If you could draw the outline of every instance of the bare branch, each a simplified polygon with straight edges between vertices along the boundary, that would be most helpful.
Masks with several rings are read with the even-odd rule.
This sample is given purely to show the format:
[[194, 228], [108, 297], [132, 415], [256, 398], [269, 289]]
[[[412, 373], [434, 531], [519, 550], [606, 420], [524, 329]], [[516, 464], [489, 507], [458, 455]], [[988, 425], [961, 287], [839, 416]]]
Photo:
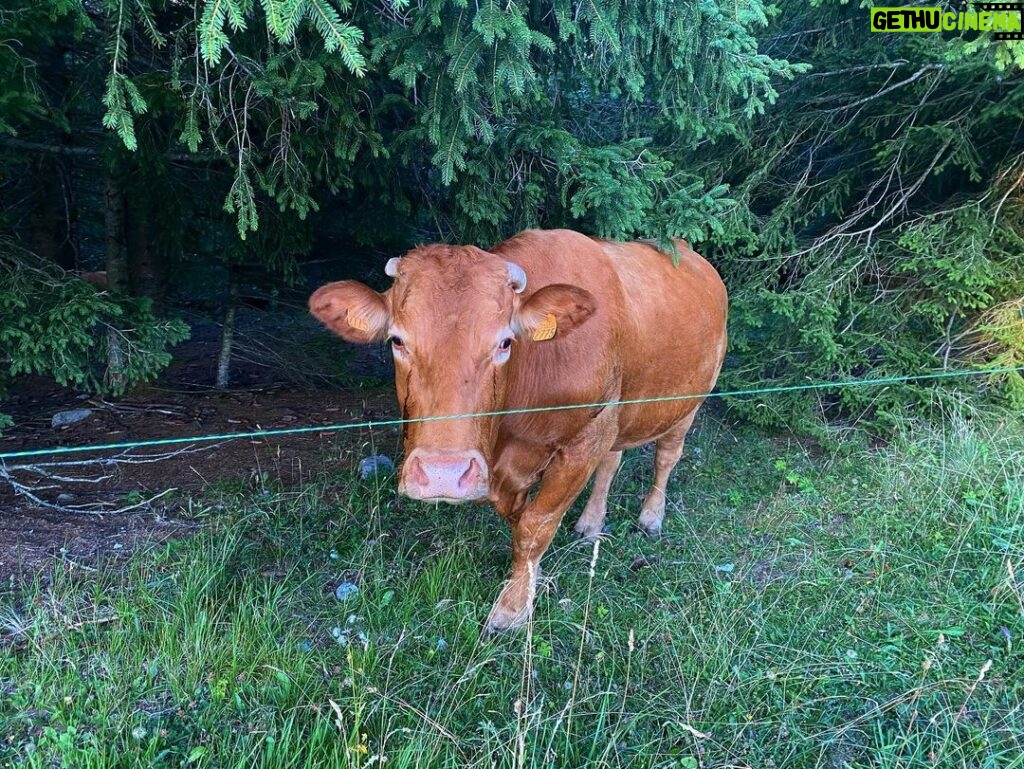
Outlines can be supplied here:
[[[43, 498], [39, 492], [66, 489], [74, 484], [87, 484], [95, 486], [115, 476], [120, 465], [149, 464], [184, 455], [210, 450], [222, 444], [218, 443], [200, 447], [188, 446], [177, 450], [146, 455], [131, 454], [127, 450], [116, 456], [82, 460], [75, 460], [9, 465], [0, 460], [0, 481], [6, 482], [14, 492], [40, 507], [66, 514], [118, 515], [142, 509], [150, 509], [155, 501], [174, 491], [173, 487], [126, 505], [108, 499], [79, 505], [63, 504], [59, 501], [53, 502]], [[69, 475], [62, 472], [72, 468], [94, 472], [80, 475]], [[16, 477], [19, 473], [34, 476], [32, 481]]]
[[[11, 149], [28, 152], [62, 156], [74, 156], [94, 158], [101, 156], [102, 150], [98, 147], [74, 145], [47, 144], [10, 137], [0, 138], [0, 146]], [[222, 156], [212, 153], [168, 153], [167, 159], [175, 162], [204, 164], [216, 161], [221, 162], [225, 160]]]
[[929, 64], [922, 67], [912, 75], [905, 79], [886, 87], [872, 95], [842, 106], [836, 109], [836, 111], [846, 111], [857, 107], [879, 98], [897, 89], [916, 81], [928, 72], [943, 69], [944, 65], [940, 64]]

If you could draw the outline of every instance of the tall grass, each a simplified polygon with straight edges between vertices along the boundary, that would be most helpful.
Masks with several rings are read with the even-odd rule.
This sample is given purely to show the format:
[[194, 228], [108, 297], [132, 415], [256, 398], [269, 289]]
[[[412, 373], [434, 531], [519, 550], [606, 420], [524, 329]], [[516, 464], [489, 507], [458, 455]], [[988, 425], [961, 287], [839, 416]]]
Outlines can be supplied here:
[[[508, 565], [508, 535], [489, 507], [437, 508], [397, 500], [391, 479], [320, 478], [301, 489], [228, 490], [210, 505], [202, 533], [137, 554], [127, 567], [102, 566], [85, 576], [60, 569], [1, 601], [0, 764], [29, 766], [360, 767], [599, 767], [1024, 766], [1024, 426], [998, 414], [984, 420], [955, 418], [944, 426], [908, 425], [899, 440], [879, 451], [853, 441], [833, 451], [704, 419], [673, 482], [664, 537], [644, 538], [633, 525], [650, 475], [650, 457], [638, 451], [628, 458], [611, 496], [611, 534], [596, 545], [574, 541], [566, 525], [547, 556], [535, 618], [523, 632], [487, 639], [479, 631]], [[339, 602], [332, 592], [342, 580], [359, 584], [358, 594]]]

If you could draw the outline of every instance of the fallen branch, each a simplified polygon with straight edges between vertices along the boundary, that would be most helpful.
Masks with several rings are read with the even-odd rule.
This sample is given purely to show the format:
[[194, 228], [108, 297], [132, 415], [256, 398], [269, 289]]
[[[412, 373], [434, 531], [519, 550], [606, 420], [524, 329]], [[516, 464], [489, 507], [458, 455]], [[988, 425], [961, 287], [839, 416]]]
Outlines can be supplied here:
[[[114, 477], [121, 466], [130, 465], [151, 464], [184, 455], [207, 451], [222, 445], [218, 443], [200, 447], [188, 446], [177, 450], [155, 454], [138, 455], [125, 451], [115, 456], [92, 459], [33, 463], [16, 465], [8, 465], [0, 460], [0, 481], [6, 482], [16, 494], [43, 508], [65, 514], [115, 515], [151, 508], [154, 502], [177, 489], [169, 488], [130, 504], [122, 504], [110, 499], [74, 505], [61, 503], [59, 494], [54, 502], [42, 497], [39, 492], [60, 490], [67, 494], [68, 485], [79, 484], [97, 485]], [[84, 470], [83, 474], [68, 474], [71, 469]], [[25, 479], [26, 474], [31, 476], [31, 480]]]

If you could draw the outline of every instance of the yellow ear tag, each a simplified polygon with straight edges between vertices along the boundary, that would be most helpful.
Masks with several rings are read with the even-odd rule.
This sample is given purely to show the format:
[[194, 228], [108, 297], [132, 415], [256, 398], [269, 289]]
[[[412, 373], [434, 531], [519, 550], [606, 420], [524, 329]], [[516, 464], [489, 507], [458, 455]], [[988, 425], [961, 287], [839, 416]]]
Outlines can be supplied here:
[[347, 309], [346, 314], [346, 320], [349, 326], [360, 331], [366, 332], [369, 328], [369, 323], [363, 318], [353, 315], [351, 311]]
[[554, 314], [548, 313], [542, 322], [535, 328], [532, 337], [533, 341], [544, 341], [549, 340], [554, 337], [557, 329], [557, 322]]

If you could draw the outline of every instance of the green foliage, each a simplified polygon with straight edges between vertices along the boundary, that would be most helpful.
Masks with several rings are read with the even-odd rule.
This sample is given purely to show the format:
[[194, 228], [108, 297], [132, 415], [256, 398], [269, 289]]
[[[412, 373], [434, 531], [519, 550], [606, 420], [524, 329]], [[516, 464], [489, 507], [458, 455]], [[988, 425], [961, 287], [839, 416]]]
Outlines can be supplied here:
[[[716, 172], [692, 154], [699, 142], [735, 133], [735, 112], [753, 116], [777, 96], [771, 81], [793, 76], [801, 68], [768, 56], [748, 55], [757, 47], [754, 32], [768, 15], [759, 2], [732, 6], [598, 2], [576, 7], [556, 2], [553, 13], [541, 13], [520, 3], [479, 4], [474, 12], [435, 2], [407, 15], [404, 25], [370, 37], [373, 64], [386, 68], [414, 100], [418, 124], [396, 134], [407, 162], [416, 162], [414, 150], [427, 143], [441, 182], [453, 190], [428, 190], [442, 233], [453, 232], [463, 240], [494, 241], [526, 226], [572, 226], [609, 236], [681, 236], [698, 240], [716, 227], [726, 188], [711, 179]], [[443, 72], [434, 64], [442, 56]]]
[[[90, 21], [105, 32], [110, 69], [103, 92], [104, 123], [130, 151], [138, 148], [137, 125], [160, 88], [170, 88], [180, 101], [171, 111], [180, 141], [191, 153], [206, 145], [234, 166], [234, 179], [223, 200], [242, 236], [258, 227], [256, 197], [263, 193], [302, 217], [319, 206], [317, 185], [346, 190], [382, 177], [376, 162], [401, 163], [415, 181], [412, 189], [387, 194], [422, 197], [442, 235], [471, 241], [498, 237], [530, 223], [564, 222], [621, 238], [639, 234], [699, 239], [719, 228], [728, 193], [706, 162], [692, 162], [698, 144], [741, 132], [740, 122], [761, 114], [777, 97], [776, 83], [803, 69], [759, 52], [756, 34], [774, 12], [758, 0], [735, 4], [638, 4], [607, 0], [579, 7], [557, 2], [551, 12], [524, 2], [484, 2], [472, 8], [449, 0], [369, 6], [319, 0], [203, 0], [196, 22], [191, 13], [150, 0], [124, 4], [110, 1]], [[143, 39], [155, 57], [168, 60], [169, 81], [134, 53]], [[391, 174], [390, 186], [409, 184]], [[167, 120], [166, 107], [153, 120]]]
[[6, 240], [0, 240], [0, 271], [7, 277], [0, 288], [0, 395], [13, 377], [25, 374], [49, 376], [61, 385], [105, 392], [104, 373], [107, 350], [104, 340], [108, 329], [114, 329], [121, 338], [125, 354], [124, 387], [151, 379], [171, 361], [168, 347], [188, 338], [188, 327], [179, 320], [157, 320], [146, 300], [114, 298], [82, 280], [65, 273]]
[[0, 102], [0, 134], [15, 135], [26, 122], [38, 119], [46, 113], [45, 100], [35, 76], [37, 63], [32, 58], [33, 48], [54, 46], [56, 34], [66, 28], [71, 28], [77, 36], [86, 17], [78, 0], [49, 0], [43, 3], [32, 0], [11, 0], [0, 13]]
[[[92, 2], [48, 0], [0, 17], [5, 39], [22, 40], [18, 49], [0, 46], [0, 131], [65, 151], [92, 153], [110, 170], [160, 183], [139, 189], [170, 214], [159, 226], [173, 263], [292, 265], [299, 248], [280, 238], [261, 239], [268, 226], [309, 245], [316, 230], [387, 249], [435, 239], [492, 244], [526, 227], [570, 227], [608, 238], [683, 237], [713, 259], [732, 292], [731, 352], [722, 384], [729, 389], [934, 371], [972, 358], [956, 341], [1024, 293], [1021, 118], [1024, 96], [1019, 44], [979, 34], [894, 35], [869, 33], [865, 8], [848, 2], [633, 2], [601, 0], [581, 4], [436, 0], [353, 3], [330, 0], [205, 0], [197, 6], [153, 0]], [[862, 419], [891, 430], [903, 410], [945, 406], [959, 397], [942, 386], [909, 383], [880, 390], [846, 388], [820, 395], [785, 394], [733, 405], [755, 421], [820, 427], [821, 418]], [[251, 242], [273, 243], [272, 255]], [[60, 45], [74, 57], [53, 56]], [[15, 175], [25, 166], [6, 160]]]
[[[789, 57], [812, 64], [812, 71], [787, 85], [770, 115], [752, 122], [750, 134], [718, 145], [737, 205], [730, 208], [723, 225], [724, 267], [733, 296], [732, 355], [723, 383], [730, 387], [881, 377], [963, 366], [957, 339], [990, 309], [1024, 294], [1024, 203], [1019, 190], [1024, 150], [1018, 139], [1024, 96], [1020, 69], [1007, 70], [988, 36], [966, 40], [944, 35], [886, 35], [869, 33], [863, 7], [827, 2], [812, 10], [796, 2], [784, 4], [777, 25], [768, 32], [767, 50], [785, 39]], [[945, 383], [906, 384], [879, 389], [842, 388], [837, 394], [813, 398], [791, 393], [735, 407], [758, 422], [814, 425], [823, 417], [861, 420], [889, 430], [909, 408], [926, 410], [958, 398]]]
[[[323, 40], [324, 49], [328, 54], [338, 52], [345, 66], [356, 75], [364, 75], [366, 62], [359, 49], [363, 39], [363, 31], [343, 21], [331, 0], [259, 0], [269, 34], [281, 44], [292, 44], [302, 19], [307, 19]], [[235, 34], [246, 30], [256, 10], [253, 0], [205, 0], [198, 29], [199, 50], [207, 64], [217, 65], [229, 43], [229, 32]], [[344, 13], [351, 9], [347, 0], [338, 3]]]
[[126, 76], [113, 70], [108, 78], [106, 90], [103, 96], [103, 104], [108, 109], [103, 118], [103, 126], [115, 131], [128, 150], [133, 151], [137, 149], [137, 143], [134, 124], [134, 117], [146, 113], [147, 105], [136, 85]]
[[[969, 354], [985, 367], [1010, 369], [1024, 367], [1024, 298], [1018, 298], [991, 307], [974, 322], [965, 335], [969, 345]], [[1024, 412], [1024, 371], [1009, 371], [993, 376], [994, 381], [1002, 386], [1001, 390], [1012, 407]]]
[[[178, 140], [194, 153], [205, 143], [234, 166], [232, 182], [224, 197], [224, 209], [235, 216], [239, 238], [259, 227], [260, 196], [268, 196], [281, 208], [304, 218], [318, 207], [323, 185], [331, 189], [352, 186], [351, 166], [362, 153], [375, 157], [385, 153], [381, 138], [358, 105], [364, 96], [358, 77], [364, 74], [366, 63], [360, 51], [362, 32], [343, 21], [328, 0], [268, 0], [260, 4], [219, 0], [205, 4], [197, 39], [186, 25], [171, 33], [178, 42], [174, 55], [174, 77], [169, 85], [180, 100]], [[302, 37], [304, 18], [319, 37], [319, 45]], [[197, 69], [193, 57], [202, 57], [204, 67]]]
[[224, 209], [228, 214], [237, 214], [237, 222], [238, 234], [241, 239], [245, 239], [247, 231], [256, 231], [258, 226], [257, 206], [248, 168], [244, 164], [240, 164], [235, 171], [235, 177], [224, 203]]
[[680, 236], [699, 241], [720, 230], [722, 216], [733, 204], [715, 169], [692, 155], [700, 143], [737, 133], [736, 115], [757, 116], [777, 97], [776, 82], [800, 72], [802, 67], [758, 53], [755, 32], [767, 23], [772, 12], [760, 2], [647, 5], [605, 0], [579, 7], [557, 2], [551, 11], [522, 2], [466, 4], [444, 0], [371, 6], [316, 0], [205, 0], [196, 12], [151, 0], [122, 4], [110, 0], [101, 7], [76, 6], [95, 32], [86, 45], [101, 41], [111, 66], [102, 89], [104, 123], [130, 152], [140, 147], [140, 121], [146, 121], [160, 152], [162, 127], [171, 121], [180, 144], [193, 154], [203, 147], [232, 166], [232, 181], [222, 190], [224, 209], [235, 217], [241, 238], [258, 227], [260, 195], [303, 217], [319, 208], [323, 190], [371, 190], [381, 202], [417, 200], [409, 225], [461, 240], [495, 240], [525, 226], [566, 224], [610, 236]]

